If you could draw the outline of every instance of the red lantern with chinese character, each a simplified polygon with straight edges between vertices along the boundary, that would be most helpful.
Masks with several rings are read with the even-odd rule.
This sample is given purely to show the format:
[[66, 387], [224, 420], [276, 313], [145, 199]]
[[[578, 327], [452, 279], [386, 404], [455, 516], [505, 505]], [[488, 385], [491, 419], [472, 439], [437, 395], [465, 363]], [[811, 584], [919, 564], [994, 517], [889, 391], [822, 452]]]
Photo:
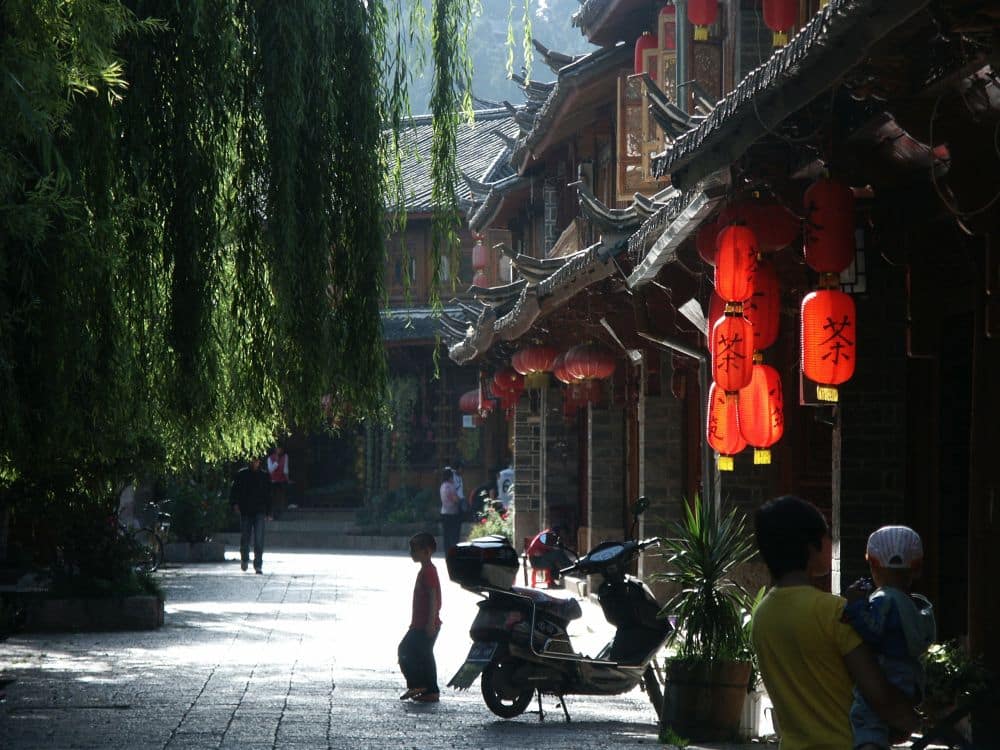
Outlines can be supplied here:
[[662, 41], [664, 50], [676, 50], [676, 28], [675, 24], [676, 12], [674, 5], [665, 5], [660, 11], [660, 16], [663, 24], [661, 28], [665, 37]]
[[718, 15], [718, 0], [688, 0], [687, 13], [689, 21], [695, 26], [693, 36], [694, 41], [706, 41], [709, 37], [709, 27], [716, 22]]
[[780, 377], [777, 371], [771, 366], [756, 362], [753, 367], [751, 383], [738, 394], [738, 410], [740, 431], [747, 443], [754, 448], [754, 464], [770, 464], [770, 447], [780, 439], [783, 433], [783, 395]]
[[477, 270], [485, 269], [489, 264], [489, 251], [483, 244], [481, 238], [477, 238], [472, 250], [472, 267]]
[[723, 317], [714, 324], [710, 342], [712, 361], [713, 380], [723, 390], [730, 393], [738, 392], [749, 384], [751, 379], [753, 347], [753, 333], [750, 324], [734, 306], [730, 305]]
[[854, 301], [850, 295], [835, 289], [821, 289], [804, 296], [801, 307], [801, 345], [802, 371], [805, 376], [818, 384], [817, 395], [821, 400], [835, 402], [838, 398], [837, 386], [853, 377], [856, 361], [856, 313]]
[[753, 292], [752, 281], [757, 262], [758, 248], [754, 234], [747, 226], [727, 226], [720, 233], [718, 239], [718, 252], [716, 257], [715, 282], [716, 292], [728, 302], [741, 302], [749, 298]]
[[821, 178], [807, 189], [804, 195], [804, 204], [807, 215], [805, 229], [804, 254], [806, 263], [820, 273], [840, 273], [850, 266], [855, 254], [854, 196], [851, 187], [841, 182], [827, 178]]
[[616, 360], [609, 350], [601, 346], [592, 344], [583, 344], [574, 347], [567, 351], [565, 357], [565, 369], [569, 376], [579, 380], [601, 380], [609, 378], [613, 375], [616, 368]]
[[651, 70], [646, 67], [645, 62], [645, 53], [650, 50], [655, 50], [658, 44], [656, 35], [649, 32], [644, 32], [636, 41], [634, 51], [634, 73], [639, 74], [646, 72], [650, 73], [651, 77], [655, 78], [655, 67]]
[[720, 231], [720, 225], [717, 219], [710, 219], [701, 224], [697, 232], [695, 240], [697, 252], [702, 259], [710, 265], [715, 265], [717, 256], [717, 242]]
[[773, 33], [773, 47], [783, 47], [788, 43], [790, 30], [794, 29], [798, 20], [799, 0], [763, 0], [763, 15], [765, 23]]
[[762, 258], [758, 263], [753, 282], [753, 294], [743, 307], [743, 313], [752, 326], [755, 350], [763, 350], [773, 345], [778, 336], [780, 305], [780, 289], [776, 271], [772, 263]]
[[740, 432], [737, 399], [729, 396], [714, 383], [710, 387], [708, 397], [708, 409], [706, 431], [708, 443], [719, 455], [717, 465], [720, 471], [733, 471], [732, 456], [743, 450], [746, 446], [745, 440]]

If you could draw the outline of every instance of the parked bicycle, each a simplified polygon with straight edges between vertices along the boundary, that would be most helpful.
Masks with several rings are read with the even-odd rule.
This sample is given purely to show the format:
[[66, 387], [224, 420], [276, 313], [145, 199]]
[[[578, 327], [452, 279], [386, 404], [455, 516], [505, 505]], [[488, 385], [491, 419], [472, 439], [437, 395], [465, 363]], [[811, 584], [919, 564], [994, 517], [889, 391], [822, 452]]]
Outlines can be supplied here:
[[146, 504], [143, 512], [136, 517], [131, 524], [118, 519], [118, 524], [121, 531], [128, 539], [133, 550], [135, 569], [139, 572], [152, 573], [163, 563], [164, 551], [163, 540], [166, 536], [170, 525], [170, 515], [161, 507], [170, 501], [158, 503], [151, 501]]

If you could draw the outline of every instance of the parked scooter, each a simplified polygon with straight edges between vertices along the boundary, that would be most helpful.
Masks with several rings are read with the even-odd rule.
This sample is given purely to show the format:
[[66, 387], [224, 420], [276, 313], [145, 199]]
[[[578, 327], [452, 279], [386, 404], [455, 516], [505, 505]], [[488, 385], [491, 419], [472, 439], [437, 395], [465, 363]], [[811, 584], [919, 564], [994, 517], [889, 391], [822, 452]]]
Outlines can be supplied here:
[[[567, 631], [568, 624], [583, 615], [577, 600], [558, 598], [537, 590], [512, 586], [519, 566], [518, 554], [503, 536], [491, 536], [456, 545], [446, 557], [450, 579], [485, 596], [469, 632], [474, 642], [463, 665], [447, 684], [466, 690], [481, 673], [481, 691], [487, 707], [497, 715], [508, 719], [523, 713], [537, 692], [540, 717], [542, 693], [556, 696], [568, 722], [564, 696], [571, 694], [610, 695], [625, 693], [642, 683], [658, 714], [662, 700], [662, 690], [651, 661], [671, 633], [671, 624], [657, 616], [661, 608], [644, 582], [626, 573], [629, 565], [642, 551], [659, 543], [659, 538], [602, 543], [560, 572], [602, 576], [597, 595], [606, 620], [616, 628], [613, 639], [593, 658], [575, 652]], [[640, 496], [633, 511], [636, 520], [649, 504]]]

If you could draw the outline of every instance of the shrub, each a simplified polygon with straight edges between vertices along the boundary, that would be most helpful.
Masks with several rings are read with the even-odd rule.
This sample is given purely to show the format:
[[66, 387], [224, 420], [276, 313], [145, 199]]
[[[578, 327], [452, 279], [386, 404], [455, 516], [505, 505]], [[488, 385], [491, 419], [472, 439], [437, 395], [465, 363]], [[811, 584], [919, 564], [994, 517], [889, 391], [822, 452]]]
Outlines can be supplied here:
[[478, 523], [474, 523], [466, 539], [470, 540], [484, 536], [495, 534], [501, 535], [507, 538], [512, 543], [513, 530], [512, 525], [512, 520], [509, 513], [505, 513], [501, 514], [491, 507], [484, 514]]
[[170, 500], [169, 509], [171, 516], [170, 526], [171, 536], [179, 541], [194, 543], [208, 541], [213, 533], [220, 531], [226, 526], [230, 510], [227, 490], [220, 474], [209, 473], [200, 477], [171, 481], [169, 492]]

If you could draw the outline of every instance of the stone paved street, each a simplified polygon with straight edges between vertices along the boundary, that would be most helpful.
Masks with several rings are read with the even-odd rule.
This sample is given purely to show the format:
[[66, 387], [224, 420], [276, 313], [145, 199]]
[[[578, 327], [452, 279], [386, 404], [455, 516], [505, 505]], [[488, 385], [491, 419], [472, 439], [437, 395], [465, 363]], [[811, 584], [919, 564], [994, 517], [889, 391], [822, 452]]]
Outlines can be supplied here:
[[[17, 636], [0, 645], [0, 675], [17, 678], [0, 709], [0, 748], [165, 748], [241, 748], [245, 750], [327, 748], [636, 748], [656, 745], [654, 714], [642, 692], [611, 698], [575, 697], [566, 700], [574, 722], [567, 724], [554, 704], [544, 724], [533, 713], [505, 722], [487, 711], [476, 684], [465, 694], [445, 689], [440, 705], [403, 703], [397, 699], [404, 686], [395, 661], [395, 648], [407, 625], [415, 565], [402, 554], [266, 553], [264, 576], [242, 573], [231, 552], [226, 563], [168, 569], [159, 574], [167, 596], [166, 625], [156, 632]], [[436, 651], [442, 687], [464, 658], [477, 598], [448, 581], [442, 560], [436, 560], [444, 589], [443, 626]], [[582, 651], [594, 652], [609, 633], [596, 607], [588, 604], [575, 636]]]

